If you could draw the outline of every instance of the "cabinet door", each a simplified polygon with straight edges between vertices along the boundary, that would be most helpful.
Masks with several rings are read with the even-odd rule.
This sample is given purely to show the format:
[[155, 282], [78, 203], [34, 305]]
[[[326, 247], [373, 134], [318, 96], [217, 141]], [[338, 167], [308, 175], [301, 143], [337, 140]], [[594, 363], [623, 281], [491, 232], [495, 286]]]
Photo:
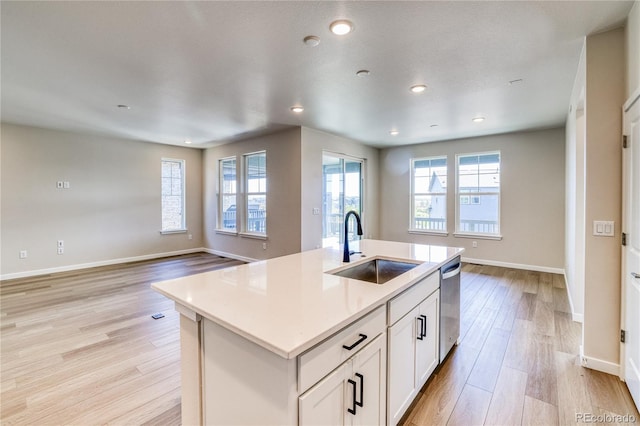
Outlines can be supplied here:
[[352, 366], [350, 361], [347, 362], [335, 370], [322, 380], [312, 387], [299, 398], [299, 424], [302, 426], [314, 425], [323, 426], [330, 425], [343, 426], [347, 424], [351, 425], [352, 420], [348, 416], [347, 410], [348, 398], [351, 394], [347, 380], [351, 374]]
[[[351, 392], [356, 388], [356, 411], [355, 415], [348, 413], [352, 418], [353, 425], [384, 425], [386, 421], [386, 333], [379, 336], [354, 357], [351, 380], [356, 383], [355, 387], [351, 385], [347, 392], [347, 397], [353, 396]], [[353, 403], [353, 398], [347, 400], [347, 404]]]
[[415, 353], [417, 340], [420, 335], [420, 324], [417, 318], [420, 307], [416, 307], [388, 329], [388, 351], [389, 355], [388, 370], [389, 389], [388, 394], [388, 424], [396, 425], [416, 395], [416, 386]]
[[422, 340], [416, 340], [416, 386], [418, 391], [421, 388], [438, 365], [439, 355], [439, 291], [436, 291], [418, 306], [418, 318], [420, 318], [420, 327], [424, 323], [422, 333], [423, 337]]

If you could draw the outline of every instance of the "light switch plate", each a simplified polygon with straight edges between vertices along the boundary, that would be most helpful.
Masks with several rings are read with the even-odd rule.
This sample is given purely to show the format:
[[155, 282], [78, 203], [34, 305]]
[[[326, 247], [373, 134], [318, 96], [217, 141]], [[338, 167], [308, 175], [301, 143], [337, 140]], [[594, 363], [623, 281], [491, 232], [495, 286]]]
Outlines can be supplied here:
[[593, 221], [593, 236], [608, 236], [613, 237], [615, 233], [615, 228], [614, 221]]

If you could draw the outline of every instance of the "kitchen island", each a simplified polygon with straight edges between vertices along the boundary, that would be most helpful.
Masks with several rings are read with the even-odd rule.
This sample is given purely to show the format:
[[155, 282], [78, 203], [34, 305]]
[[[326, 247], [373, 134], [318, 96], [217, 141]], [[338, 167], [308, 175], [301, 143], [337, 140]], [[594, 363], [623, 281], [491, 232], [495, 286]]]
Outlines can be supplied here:
[[[351, 249], [363, 253], [352, 255], [351, 263], [343, 263], [341, 247], [319, 249], [268, 260], [152, 284], [152, 288], [173, 300], [181, 316], [182, 408], [183, 424], [301, 424], [317, 422], [386, 424], [396, 418], [387, 414], [387, 329], [429, 296], [437, 300], [440, 266], [459, 255], [464, 249], [371, 240], [352, 242]], [[418, 264], [413, 268], [381, 285], [332, 274], [375, 258], [380, 258]], [[418, 322], [411, 322], [411, 334], [419, 327], [419, 340], [437, 342], [437, 317], [420, 314]], [[329, 392], [314, 392], [320, 385]], [[361, 369], [370, 370], [365, 381]], [[338, 407], [330, 410], [324, 404]]]

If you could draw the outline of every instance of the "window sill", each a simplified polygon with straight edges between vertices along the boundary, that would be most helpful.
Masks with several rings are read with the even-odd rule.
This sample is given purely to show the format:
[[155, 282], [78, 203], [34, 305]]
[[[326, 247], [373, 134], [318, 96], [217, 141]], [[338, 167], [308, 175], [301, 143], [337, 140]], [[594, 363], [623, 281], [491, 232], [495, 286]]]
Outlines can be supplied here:
[[266, 240], [268, 239], [266, 234], [256, 233], [245, 232], [241, 232], [237, 234], [241, 236], [241, 237], [257, 239], [262, 240]]
[[160, 234], [165, 235], [176, 234], [185, 233], [189, 230], [185, 229], [179, 229], [175, 230], [172, 230], [160, 231], [159, 230]]
[[218, 234], [226, 235], [237, 236], [238, 234], [238, 232], [234, 230], [222, 229], [215, 229], [215, 233]]
[[469, 233], [465, 233], [455, 232], [453, 237], [464, 238], [478, 239], [493, 240], [502, 240], [502, 235], [483, 234]]
[[410, 234], [431, 235], [436, 236], [440, 236], [445, 237], [449, 235], [450, 234], [446, 231], [425, 230], [411, 229], [409, 229], [408, 232]]

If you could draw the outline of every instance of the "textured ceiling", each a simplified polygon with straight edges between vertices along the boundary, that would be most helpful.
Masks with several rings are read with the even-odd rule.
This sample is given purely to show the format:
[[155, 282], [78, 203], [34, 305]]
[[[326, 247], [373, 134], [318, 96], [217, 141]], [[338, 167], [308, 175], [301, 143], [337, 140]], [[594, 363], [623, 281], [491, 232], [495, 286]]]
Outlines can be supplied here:
[[[35, 126], [116, 136], [160, 143], [181, 144], [188, 138], [194, 147], [210, 146], [293, 125], [307, 126], [382, 147], [554, 126], [564, 123], [584, 35], [622, 25], [633, 3], [620, 1], [460, 2], [105, 2], [1, 2], [1, 121]], [[329, 23], [342, 17], [355, 23], [355, 32], [341, 37], [329, 33]], [[306, 46], [302, 40], [306, 35], [317, 35], [321, 41], [317, 47]], [[412, 94], [408, 87], [420, 83], [429, 85], [423, 94]], [[291, 113], [290, 106], [304, 105], [303, 114]], [[355, 76], [363, 68], [371, 71], [368, 77]], [[481, 124], [470, 121], [477, 115], [487, 117]], [[118, 104], [130, 105], [130, 109], [116, 108]], [[388, 133], [393, 129], [400, 131], [396, 137]]]

